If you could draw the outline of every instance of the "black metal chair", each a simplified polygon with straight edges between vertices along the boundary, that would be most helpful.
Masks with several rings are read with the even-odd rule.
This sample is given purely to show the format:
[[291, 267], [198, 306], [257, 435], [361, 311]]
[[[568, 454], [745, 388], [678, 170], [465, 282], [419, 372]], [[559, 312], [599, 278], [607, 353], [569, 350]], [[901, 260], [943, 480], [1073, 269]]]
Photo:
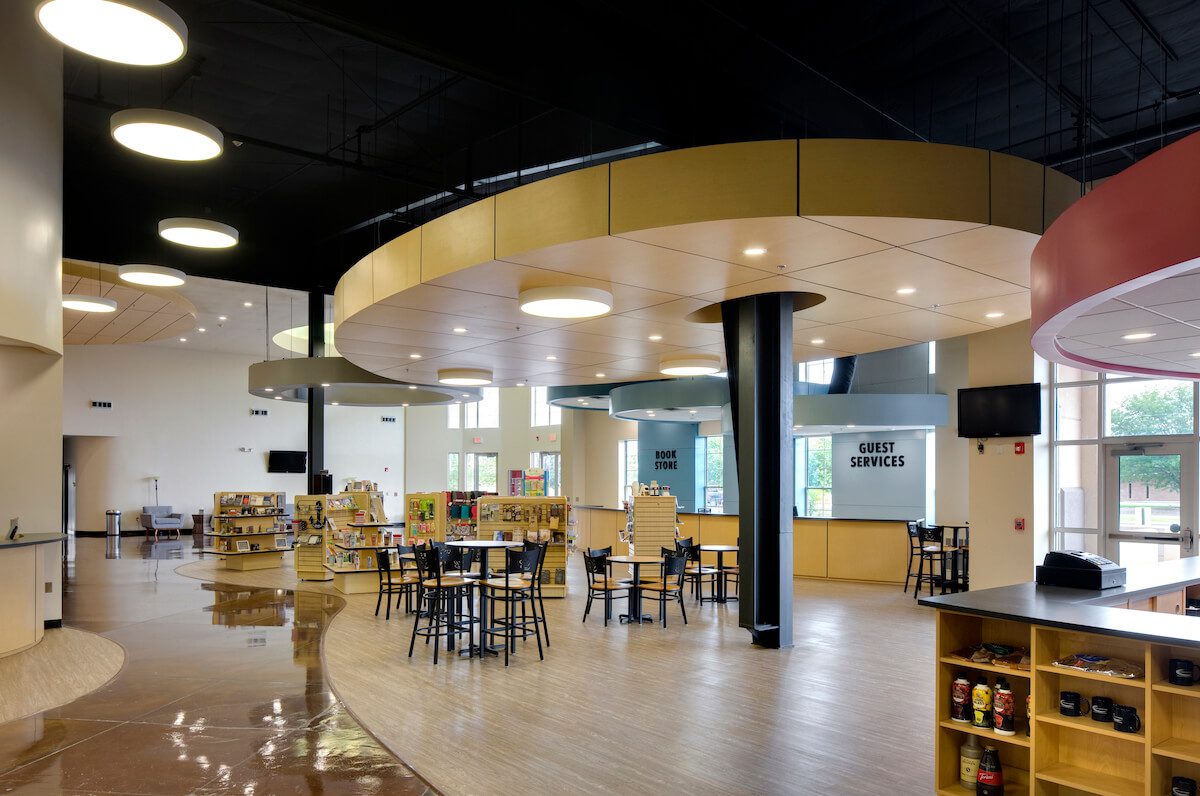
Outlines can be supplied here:
[[938, 585], [944, 594], [947, 588], [950, 556], [956, 553], [957, 549], [945, 543], [944, 530], [940, 525], [917, 528], [921, 543], [918, 571], [914, 591], [914, 599], [918, 598], [923, 582], [928, 584], [929, 594], [933, 594], [934, 585]]
[[[722, 574], [716, 567], [707, 567], [702, 564], [700, 546], [692, 543], [688, 540], [677, 540], [674, 552], [668, 548], [662, 548], [663, 555], [674, 554], [683, 554], [688, 562], [685, 568], [684, 577], [685, 582], [691, 584], [693, 593], [699, 602], [712, 601], [716, 598], [716, 578]], [[710, 598], [703, 597], [703, 583], [707, 578], [710, 588]]]
[[585, 623], [592, 607], [593, 601], [596, 596], [601, 596], [604, 601], [604, 627], [608, 624], [612, 616], [612, 605], [615, 593], [621, 591], [625, 592], [624, 597], [628, 599], [629, 585], [610, 578], [608, 558], [606, 555], [591, 555], [590, 551], [583, 558], [587, 580], [586, 582], [588, 591], [587, 602], [582, 621]]
[[[392, 569], [390, 551], [386, 548], [375, 551], [378, 564], [379, 581], [377, 603], [375, 611], [377, 617], [385, 596], [387, 596], [385, 619], [390, 621], [391, 596], [396, 594], [396, 607], [399, 608], [401, 597], [408, 596], [408, 612], [411, 612], [411, 602], [413, 589], [418, 584], [418, 578], [404, 575], [402, 560], [398, 565], [396, 570]], [[398, 545], [397, 550], [402, 550]]]
[[951, 587], [955, 592], [969, 591], [970, 529], [969, 524], [960, 526], [942, 526], [944, 536], [949, 533], [949, 543], [954, 550], [953, 556], [951, 560]]
[[[544, 659], [540, 622], [533, 579], [537, 572], [541, 551], [537, 548], [529, 550], [516, 550], [506, 549], [506, 568], [502, 577], [494, 577], [478, 582], [483, 591], [482, 599], [488, 599], [492, 626], [480, 629], [480, 656], [485, 646], [484, 637], [503, 636], [505, 643], [505, 666], [509, 665], [510, 652], [515, 652], [516, 638], [526, 639], [530, 634], [536, 637], [540, 661]], [[496, 612], [497, 603], [505, 604], [505, 612], [502, 620]], [[520, 618], [515, 614], [518, 604], [521, 609]], [[525, 610], [529, 607], [532, 617]]]
[[661, 581], [645, 582], [638, 584], [643, 592], [659, 602], [659, 614], [663, 627], [666, 628], [666, 605], [668, 599], [678, 601], [685, 625], [688, 623], [683, 599], [684, 579], [688, 559], [685, 554], [670, 552], [664, 554], [664, 562], [660, 565]]
[[[419, 610], [415, 618], [408, 656], [412, 657], [417, 635], [424, 636], [428, 645], [430, 639], [434, 639], [434, 665], [438, 662], [438, 638], [446, 637], [448, 651], [453, 649], [454, 638], [465, 632], [469, 639], [475, 620], [469, 591], [473, 582], [461, 577], [443, 577], [440, 552], [432, 546], [417, 546], [414, 551], [420, 584]], [[463, 596], [466, 591], [467, 614], [465, 626], [455, 607]], [[427, 617], [427, 625], [423, 629], [420, 625], [422, 616]]]
[[914, 571], [914, 567], [920, 564], [922, 542], [918, 521], [907, 522], [907, 532], [910, 544], [910, 553], [904, 587], [904, 593], [906, 593], [911, 579], [919, 574], [919, 571]]
[[546, 647], [550, 647], [550, 643], [542, 587], [543, 583], [546, 579], [544, 567], [549, 542], [536, 542], [525, 540], [523, 548], [527, 551], [535, 549], [539, 550], [539, 558], [537, 568], [533, 580], [534, 590], [540, 612], [539, 616], [542, 626]]

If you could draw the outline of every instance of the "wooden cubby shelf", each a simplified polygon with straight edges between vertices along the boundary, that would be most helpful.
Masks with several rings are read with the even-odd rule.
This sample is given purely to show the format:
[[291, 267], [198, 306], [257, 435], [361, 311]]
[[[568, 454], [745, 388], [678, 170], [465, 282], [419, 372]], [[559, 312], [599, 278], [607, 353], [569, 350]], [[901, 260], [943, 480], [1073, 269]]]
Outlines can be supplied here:
[[1200, 764], [1200, 743], [1177, 738], [1169, 738], [1153, 746], [1153, 754], [1189, 763]]
[[1071, 717], [1062, 715], [1058, 713], [1039, 713], [1036, 717], [1037, 721], [1066, 727], [1131, 742], [1144, 743], [1146, 738], [1143, 730], [1136, 733], [1126, 733], [1115, 730], [1111, 722], [1102, 722], [1096, 721], [1089, 716]]
[[996, 742], [1024, 747], [1030, 747], [1031, 743], [1029, 737], [1024, 736], [1024, 729], [1023, 725], [1019, 727], [1016, 735], [1009, 736], [997, 734], [992, 729], [974, 727], [970, 724], [962, 724], [945, 718], [940, 723], [941, 727], [975, 735], [981, 738]]
[[[1030, 786], [1030, 777], [1027, 770], [1006, 766], [1004, 770], [1006, 782], [1006, 793], [1028, 793]], [[970, 790], [962, 786], [956, 779], [953, 783], [938, 788], [936, 792], [939, 796], [976, 796], [976, 791]]]
[[943, 656], [939, 658], [939, 662], [964, 669], [981, 672], [985, 672], [1008, 677], [1018, 677], [1027, 679], [1031, 677], [1030, 671], [998, 666], [992, 664], [969, 662], [949, 656]]
[[1145, 787], [1142, 782], [1063, 763], [1055, 763], [1037, 771], [1035, 776], [1039, 781], [1052, 783], [1099, 796], [1142, 796]]
[[1166, 693], [1179, 696], [1194, 698], [1200, 698], [1200, 685], [1193, 687], [1179, 686], [1171, 684], [1168, 680], [1164, 679], [1153, 682], [1153, 691]]
[[1036, 667], [1038, 671], [1073, 678], [1119, 685], [1144, 690], [1146, 686], [1145, 678], [1122, 678], [1063, 667], [1054, 666], [1049, 664], [1041, 664]]

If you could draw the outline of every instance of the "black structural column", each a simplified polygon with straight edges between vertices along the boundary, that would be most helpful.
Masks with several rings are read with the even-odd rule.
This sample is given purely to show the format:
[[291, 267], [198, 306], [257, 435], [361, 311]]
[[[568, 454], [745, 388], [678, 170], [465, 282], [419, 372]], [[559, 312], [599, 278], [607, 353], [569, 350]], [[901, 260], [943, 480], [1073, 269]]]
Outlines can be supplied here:
[[[307, 408], [308, 452], [308, 471], [310, 488], [316, 490], [313, 476], [324, 469], [325, 436], [324, 431], [324, 388], [317, 385], [309, 388]], [[322, 290], [309, 291], [308, 300], [308, 319], [309, 357], [316, 358], [325, 356], [324, 325], [325, 294]]]
[[740, 625], [751, 631], [753, 643], [770, 648], [792, 647], [793, 444], [792, 435], [794, 369], [792, 351], [794, 296], [790, 293], [768, 293], [723, 302], [721, 308], [727, 362], [740, 500]]

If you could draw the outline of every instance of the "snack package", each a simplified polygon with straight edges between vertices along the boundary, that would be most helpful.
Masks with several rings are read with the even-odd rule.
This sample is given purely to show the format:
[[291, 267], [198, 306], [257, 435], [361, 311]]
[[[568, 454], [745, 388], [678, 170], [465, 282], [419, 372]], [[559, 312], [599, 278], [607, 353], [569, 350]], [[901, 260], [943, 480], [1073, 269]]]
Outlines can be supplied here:
[[1125, 679], [1136, 679], [1143, 677], [1144, 671], [1142, 667], [1131, 662], [1100, 655], [1082, 653], [1078, 653], [1053, 661], [1052, 665], [1059, 667], [1073, 669]]

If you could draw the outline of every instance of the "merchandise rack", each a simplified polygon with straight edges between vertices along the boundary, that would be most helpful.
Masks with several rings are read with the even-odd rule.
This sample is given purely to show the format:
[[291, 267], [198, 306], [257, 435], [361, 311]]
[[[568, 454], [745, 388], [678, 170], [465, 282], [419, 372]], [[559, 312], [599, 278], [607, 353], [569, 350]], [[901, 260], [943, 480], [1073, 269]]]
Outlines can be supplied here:
[[[213, 528], [209, 534], [214, 540], [213, 547], [205, 550], [220, 555], [226, 569], [245, 571], [279, 567], [282, 561], [282, 555], [288, 548], [286, 544], [286, 530], [278, 526], [285, 514], [285, 493], [272, 491], [264, 492], [214, 492]], [[237, 550], [237, 542], [243, 541], [260, 549]]]
[[[298, 579], [304, 581], [330, 581], [333, 575], [325, 567], [325, 510], [329, 495], [296, 495], [293, 524], [295, 533], [294, 564]], [[307, 544], [307, 537], [317, 534], [320, 538], [316, 544]]]
[[[1195, 658], [1197, 650], [1114, 636], [938, 610], [935, 789], [939, 795], [971, 793], [958, 784], [959, 747], [968, 733], [979, 735], [999, 750], [1008, 794], [1084, 793], [1111, 796], [1150, 796], [1169, 792], [1171, 776], [1200, 777], [1200, 685], [1190, 688], [1171, 685], [1162, 678], [1170, 658]], [[1006, 736], [948, 721], [950, 686], [958, 670], [973, 678], [978, 673], [1005, 676], [1013, 688], [1018, 717], [1016, 736]], [[1109, 723], [1063, 716], [1057, 710], [1060, 690], [1075, 690], [1087, 697], [1106, 696], [1136, 708], [1144, 727], [1137, 733], [1117, 733]], [[1031, 672], [960, 661], [949, 655], [954, 650], [986, 641], [1030, 649]], [[1141, 666], [1147, 675], [1132, 680], [1052, 666], [1052, 661], [1081, 651], [1127, 660]], [[1032, 722], [1025, 736], [1025, 695], [1031, 694]]]
[[[484, 496], [478, 499], [478, 539], [492, 540], [498, 532], [515, 544], [522, 542], [527, 538], [534, 539], [540, 534], [550, 536], [543, 571], [542, 591], [546, 597], [566, 597], [566, 572], [568, 549], [567, 531], [570, 508], [565, 497]], [[493, 569], [500, 569], [503, 561], [492, 557], [489, 563]]]
[[[386, 550], [404, 542], [403, 533], [392, 534], [387, 528], [392, 527], [383, 511], [382, 493], [374, 491], [349, 491], [326, 497], [324, 540], [324, 569], [329, 573], [334, 587], [343, 593], [350, 594], [374, 592], [378, 587], [378, 556], [382, 550]], [[357, 523], [358, 512], [363, 512], [363, 522]]]

